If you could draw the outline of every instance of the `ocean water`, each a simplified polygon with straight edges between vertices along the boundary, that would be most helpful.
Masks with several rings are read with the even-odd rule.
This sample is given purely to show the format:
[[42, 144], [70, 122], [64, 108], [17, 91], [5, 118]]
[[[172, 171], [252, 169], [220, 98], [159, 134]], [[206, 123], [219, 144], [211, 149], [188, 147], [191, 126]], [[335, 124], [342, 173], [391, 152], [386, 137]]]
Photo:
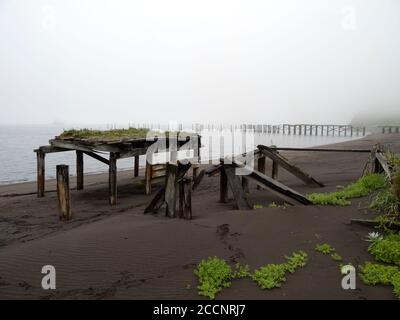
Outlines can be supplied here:
[[[36, 180], [36, 154], [32, 151], [41, 145], [47, 145], [49, 140], [63, 131], [64, 127], [55, 125], [47, 126], [0, 126], [0, 184], [6, 184]], [[276, 145], [280, 147], [308, 147], [328, 144], [355, 139], [358, 137], [307, 136], [272, 134], [260, 134], [256, 133], [254, 139], [254, 144]], [[46, 154], [46, 179], [54, 178], [56, 165], [61, 164], [66, 164], [70, 166], [70, 173], [74, 175], [75, 169], [75, 152], [61, 152], [63, 153]], [[106, 172], [109, 167], [85, 155], [84, 166], [85, 173], [95, 173]], [[133, 168], [133, 158], [128, 159], [123, 159], [118, 161], [118, 170], [124, 170]], [[202, 159], [206, 159], [209, 154], [209, 143], [203, 139], [202, 142], [203, 147], [201, 153]], [[145, 164], [145, 159], [142, 155], [140, 162], [141, 167]], [[218, 136], [219, 132], [215, 132], [211, 136]]]

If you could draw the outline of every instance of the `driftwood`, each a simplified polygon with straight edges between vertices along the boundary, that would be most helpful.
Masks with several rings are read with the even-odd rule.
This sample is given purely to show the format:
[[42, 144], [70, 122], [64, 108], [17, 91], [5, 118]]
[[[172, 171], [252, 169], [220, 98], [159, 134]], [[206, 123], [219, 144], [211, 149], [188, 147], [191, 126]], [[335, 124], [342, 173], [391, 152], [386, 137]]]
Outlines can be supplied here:
[[257, 146], [261, 152], [266, 156], [270, 158], [278, 164], [291, 173], [297, 177], [302, 180], [307, 184], [313, 186], [322, 187], [325, 186], [321, 183], [317, 181], [309, 175], [307, 174], [297, 167], [289, 163], [290, 162], [272, 149], [268, 147], [261, 145]]
[[66, 221], [71, 219], [72, 215], [71, 214], [70, 198], [69, 179], [69, 167], [66, 165], [57, 165], [56, 169], [57, 177], [57, 194], [58, 198], [59, 214], [60, 220]]

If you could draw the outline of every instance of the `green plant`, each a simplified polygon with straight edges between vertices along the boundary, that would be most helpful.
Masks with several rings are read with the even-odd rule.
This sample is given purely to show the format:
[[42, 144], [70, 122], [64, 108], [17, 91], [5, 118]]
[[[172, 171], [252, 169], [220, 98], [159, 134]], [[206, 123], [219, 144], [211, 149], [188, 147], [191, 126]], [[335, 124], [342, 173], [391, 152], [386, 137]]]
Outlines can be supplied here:
[[342, 257], [337, 253], [335, 252], [331, 254], [331, 257], [333, 260], [338, 262], [343, 260]]
[[367, 242], [371, 242], [372, 244], [380, 241], [383, 240], [383, 236], [378, 233], [379, 232], [371, 232], [367, 234], [366, 240]]
[[394, 288], [393, 291], [396, 296], [396, 297], [400, 299], [400, 273], [395, 274], [392, 279], [392, 284]]
[[331, 205], [344, 206], [352, 204], [349, 199], [362, 197], [368, 195], [374, 191], [378, 189], [384, 188], [387, 184], [384, 174], [378, 174], [374, 173], [366, 175], [359, 179], [355, 182], [345, 187], [341, 190], [336, 192], [324, 193], [313, 193], [308, 195], [308, 199], [315, 204], [320, 205]]
[[239, 279], [243, 278], [248, 277], [251, 275], [250, 269], [248, 265], [242, 265], [239, 263], [238, 262], [235, 266], [235, 268], [232, 272], [232, 278]]
[[284, 264], [269, 264], [256, 270], [252, 276], [252, 279], [257, 282], [258, 285], [263, 289], [270, 289], [280, 287], [282, 282], [286, 281], [285, 275], [286, 269]]
[[360, 277], [363, 282], [368, 285], [374, 285], [381, 284], [388, 285], [392, 284], [392, 281], [399, 271], [398, 267], [392, 266], [388, 266], [367, 262], [364, 265], [360, 266]]
[[215, 257], [211, 257], [206, 260], [202, 260], [194, 271], [194, 273], [199, 279], [198, 293], [211, 299], [215, 299], [216, 294], [224, 288], [228, 288], [231, 284], [231, 280], [233, 276], [232, 272], [232, 268], [227, 264], [225, 260]]
[[392, 263], [400, 266], [400, 234], [393, 234], [389, 235], [382, 240], [372, 243], [368, 249], [369, 252], [373, 255], [376, 260], [388, 263]]
[[306, 265], [308, 258], [308, 254], [303, 251], [293, 252], [292, 256], [287, 256], [285, 257], [287, 261], [285, 265], [285, 270], [293, 274], [295, 270]]
[[305, 266], [307, 262], [308, 257], [306, 253], [302, 251], [295, 252], [290, 256], [286, 256], [285, 258], [288, 262], [281, 264], [269, 264], [258, 269], [253, 272], [252, 279], [263, 289], [270, 289], [280, 287], [282, 282], [287, 281], [285, 276], [286, 272], [294, 273], [295, 270]]
[[254, 204], [253, 207], [254, 210], [259, 209], [261, 209], [265, 207], [261, 204]]
[[322, 243], [324, 244], [318, 244], [315, 246], [315, 250], [318, 252], [325, 254], [330, 254], [335, 252], [335, 249], [330, 245], [326, 243]]

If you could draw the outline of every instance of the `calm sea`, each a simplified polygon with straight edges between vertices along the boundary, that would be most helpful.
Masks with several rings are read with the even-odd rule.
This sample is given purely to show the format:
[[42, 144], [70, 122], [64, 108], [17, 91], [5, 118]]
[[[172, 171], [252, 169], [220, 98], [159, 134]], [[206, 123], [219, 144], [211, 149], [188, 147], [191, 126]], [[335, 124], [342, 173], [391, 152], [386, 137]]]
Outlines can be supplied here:
[[[61, 126], [0, 126], [0, 184], [7, 184], [19, 182], [34, 181], [36, 178], [36, 154], [32, 151], [39, 146], [48, 144], [48, 140], [62, 132], [64, 128]], [[350, 137], [304, 136], [269, 134], [257, 134], [255, 138], [255, 144], [276, 145], [282, 147], [307, 147], [321, 145], [350, 140]], [[57, 164], [66, 164], [70, 166], [70, 173], [75, 172], [75, 152], [65, 152], [61, 153], [48, 154], [46, 157], [46, 178], [55, 178], [55, 168]], [[85, 173], [96, 173], [105, 172], [108, 170], [107, 166], [89, 157], [85, 157]], [[133, 159], [123, 159], [118, 162], [118, 170], [132, 168], [133, 164]], [[141, 165], [144, 165], [145, 158], [141, 156]], [[202, 143], [207, 150], [207, 142], [202, 140]]]

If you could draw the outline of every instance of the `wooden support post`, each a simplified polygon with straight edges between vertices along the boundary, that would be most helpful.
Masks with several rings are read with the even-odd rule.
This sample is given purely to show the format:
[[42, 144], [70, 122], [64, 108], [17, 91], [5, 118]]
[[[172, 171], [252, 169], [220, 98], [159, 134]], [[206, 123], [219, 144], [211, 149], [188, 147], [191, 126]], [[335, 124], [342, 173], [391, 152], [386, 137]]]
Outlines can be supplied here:
[[145, 191], [146, 195], [147, 195], [151, 194], [152, 188], [151, 184], [152, 172], [152, 165], [146, 161], [145, 176]]
[[197, 165], [192, 165], [192, 174], [193, 180], [196, 180], [198, 176], [199, 172], [199, 166]]
[[220, 202], [223, 203], [227, 203], [228, 201], [228, 183], [226, 173], [224, 169], [223, 164], [220, 169]]
[[116, 205], [117, 203], [117, 158], [115, 153], [110, 153], [109, 168], [109, 201], [110, 205]]
[[247, 197], [245, 193], [242, 188], [239, 177], [235, 173], [235, 167], [232, 165], [224, 165], [224, 169], [227, 177], [228, 183], [231, 189], [238, 209], [241, 210], [246, 210], [251, 209], [251, 208], [248, 202]]
[[57, 192], [59, 208], [59, 214], [60, 220], [65, 221], [70, 220], [72, 216], [71, 213], [70, 200], [69, 177], [69, 167], [66, 165], [56, 165], [57, 181]]
[[139, 175], [139, 164], [140, 156], [138, 155], [137, 154], [134, 158], [134, 177], [138, 177]]
[[249, 193], [249, 182], [247, 178], [245, 177], [247, 176], [242, 176], [241, 181], [242, 186], [243, 190], [245, 193]]
[[40, 197], [44, 197], [45, 191], [45, 153], [44, 153], [39, 150], [38, 152], [37, 150], [37, 196]]
[[165, 195], [166, 211], [165, 213], [167, 217], [174, 218], [176, 217], [176, 210], [177, 188], [177, 179], [178, 165], [176, 165], [168, 163], [167, 166], [166, 174]]
[[363, 136], [365, 136], [365, 127], [363, 127]]
[[[263, 174], [265, 174], [265, 166], [266, 160], [265, 156], [260, 156], [257, 161], [257, 170]], [[262, 189], [261, 186], [257, 185], [257, 189], [259, 190]]]
[[76, 180], [77, 186], [77, 190], [82, 190], [84, 187], [84, 165], [83, 152], [81, 151], [76, 151], [76, 173], [77, 177]]
[[192, 180], [190, 179], [183, 178], [179, 183], [179, 218], [190, 219], [192, 219], [192, 211], [191, 200], [192, 184]]
[[272, 163], [272, 171], [271, 176], [273, 179], [277, 179], [278, 175], [278, 171], [279, 165], [277, 161], [273, 160]]

